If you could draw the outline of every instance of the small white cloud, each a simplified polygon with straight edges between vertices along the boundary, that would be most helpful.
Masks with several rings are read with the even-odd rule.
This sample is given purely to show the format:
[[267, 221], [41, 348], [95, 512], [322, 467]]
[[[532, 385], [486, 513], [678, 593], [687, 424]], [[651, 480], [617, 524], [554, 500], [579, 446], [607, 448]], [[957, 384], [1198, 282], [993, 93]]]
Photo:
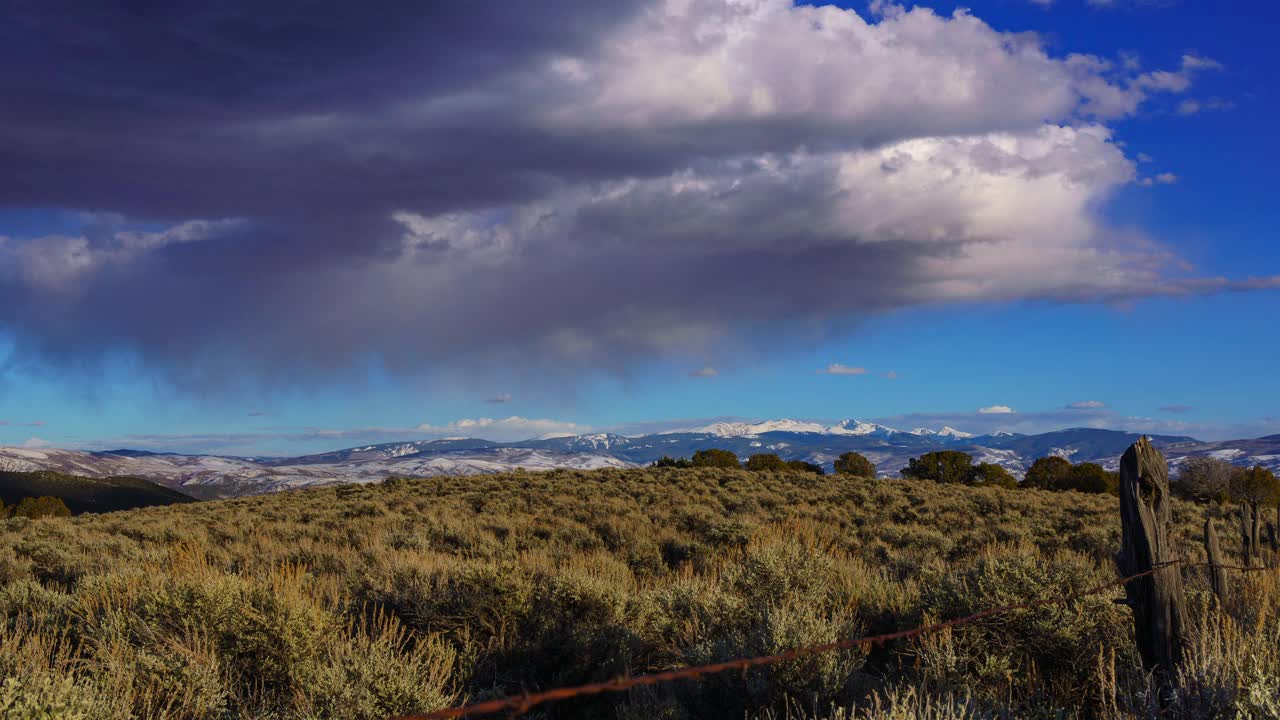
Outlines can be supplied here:
[[1184, 54], [1181, 59], [1183, 68], [1187, 70], [1221, 69], [1224, 67], [1222, 63], [1212, 59], [1192, 54]]
[[867, 373], [866, 368], [860, 367], [849, 366], [839, 363], [831, 363], [825, 369], [817, 371], [822, 374], [837, 375], [844, 375], [848, 376], [855, 375], [863, 375]]
[[689, 372], [689, 377], [706, 378], [717, 377], [719, 374], [717, 369], [711, 366], [706, 366]]
[[1151, 177], [1145, 177], [1139, 180], [1138, 184], [1144, 187], [1152, 187], [1158, 184], [1164, 184], [1166, 185], [1175, 184], [1179, 178], [1175, 173], [1164, 172]]
[[1196, 114], [1202, 111], [1217, 110], [1230, 110], [1235, 108], [1235, 103], [1218, 97], [1214, 97], [1207, 100], [1201, 100], [1187, 99], [1181, 102], [1177, 109], [1178, 114], [1186, 116]]
[[43, 439], [36, 437], [31, 437], [22, 444], [23, 448], [47, 448], [52, 446], [52, 443]]
[[981, 408], [977, 412], [981, 414], [1011, 414], [1016, 412], [1013, 408], [1003, 405], [995, 405]]
[[512, 398], [512, 395], [508, 393], [499, 393], [487, 399], [484, 402], [491, 404], [503, 404], [511, 402]]
[[1137, 156], [1138, 163], [1147, 163], [1151, 162], [1155, 159], [1149, 154], [1140, 152]]
[[1086, 401], [1080, 401], [1071, 403], [1065, 407], [1068, 409], [1101, 409], [1107, 407], [1104, 402], [1096, 400], [1088, 400]]
[[891, 370], [885, 373], [884, 377], [891, 380], [897, 379], [898, 375], [895, 371]]

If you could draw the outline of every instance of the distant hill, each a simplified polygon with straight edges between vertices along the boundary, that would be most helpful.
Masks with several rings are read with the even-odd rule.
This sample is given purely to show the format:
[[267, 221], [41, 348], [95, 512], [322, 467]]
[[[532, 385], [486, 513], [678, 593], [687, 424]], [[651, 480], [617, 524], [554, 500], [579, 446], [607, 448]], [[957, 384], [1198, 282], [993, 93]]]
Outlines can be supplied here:
[[74, 514], [90, 512], [97, 513], [151, 506], [194, 502], [194, 498], [144, 479], [129, 477], [88, 478], [49, 471], [30, 472], [0, 472], [0, 499], [9, 507], [26, 497], [52, 496], [62, 499]]
[[[717, 423], [701, 427], [633, 436], [598, 433], [503, 442], [467, 437], [374, 444], [297, 457], [244, 457], [156, 453], [124, 449], [105, 452], [35, 448], [0, 447], [0, 471], [47, 471], [89, 477], [126, 476], [149, 479], [202, 500], [353, 482], [375, 482], [391, 476], [485, 475], [521, 468], [526, 470], [620, 468], [645, 465], [664, 456], [687, 457], [700, 450], [715, 448], [729, 450], [744, 460], [753, 453], [777, 453], [784, 459], [815, 463], [830, 471], [836, 458], [849, 450], [861, 453], [874, 463], [880, 476], [896, 477], [911, 458], [933, 450], [957, 450], [970, 454], [975, 461], [998, 464], [1019, 478], [1036, 458], [1054, 454], [1076, 462], [1096, 462], [1111, 470], [1117, 469], [1121, 454], [1141, 433], [1078, 427], [1031, 435], [1007, 432], [973, 434], [952, 428], [903, 430], [851, 418], [832, 425], [782, 419], [751, 423]], [[1212, 456], [1243, 466], [1259, 464], [1280, 472], [1280, 436], [1207, 442], [1188, 436], [1154, 435], [1151, 441], [1165, 454], [1174, 472], [1187, 457]]]

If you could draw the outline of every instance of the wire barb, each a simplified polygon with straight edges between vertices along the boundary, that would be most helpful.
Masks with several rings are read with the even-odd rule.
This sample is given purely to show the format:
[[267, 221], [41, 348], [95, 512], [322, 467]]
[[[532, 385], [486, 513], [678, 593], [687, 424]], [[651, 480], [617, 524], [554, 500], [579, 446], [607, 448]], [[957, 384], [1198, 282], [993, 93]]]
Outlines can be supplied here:
[[609, 681], [553, 689], [536, 693], [525, 693], [505, 699], [497, 699], [426, 713], [401, 716], [392, 720], [443, 720], [507, 712], [511, 718], [526, 713], [533, 707], [549, 702], [610, 692], [624, 692], [636, 687], [649, 686], [685, 679], [699, 681], [708, 676], [739, 669], [744, 674], [752, 667], [770, 665], [804, 656], [868, 645], [883, 646], [890, 641], [911, 638], [969, 624], [991, 616], [1019, 610], [1066, 604], [1120, 587], [1174, 565], [1179, 565], [1184, 568], [1207, 567], [1248, 572], [1270, 570], [1275, 568], [1217, 565], [1206, 562], [1191, 563], [1178, 559], [1157, 564], [1145, 571], [1107, 582], [1086, 590], [1055, 598], [1047, 598], [991, 608], [966, 616], [919, 627], [871, 636], [843, 639], [819, 645], [791, 649], [772, 655], [742, 658], [711, 664], [687, 667], [643, 675], [617, 677]]

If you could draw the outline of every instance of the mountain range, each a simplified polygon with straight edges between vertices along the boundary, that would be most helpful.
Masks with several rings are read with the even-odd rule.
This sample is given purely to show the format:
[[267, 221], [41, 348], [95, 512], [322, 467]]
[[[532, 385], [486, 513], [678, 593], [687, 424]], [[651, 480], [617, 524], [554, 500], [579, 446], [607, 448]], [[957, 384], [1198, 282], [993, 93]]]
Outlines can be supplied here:
[[[24, 472], [47, 470], [89, 477], [131, 476], [147, 479], [201, 498], [236, 496], [344, 482], [374, 482], [389, 476], [467, 475], [502, 472], [521, 467], [528, 470], [621, 468], [645, 465], [663, 456], [684, 457], [710, 447], [728, 449], [744, 459], [753, 453], [774, 452], [788, 460], [798, 459], [819, 464], [829, 471], [840, 453], [858, 451], [875, 463], [880, 476], [895, 476], [910, 458], [932, 450], [949, 449], [970, 453], [976, 462], [998, 463], [1020, 477], [1036, 458], [1054, 454], [1076, 462], [1095, 462], [1116, 470], [1120, 456], [1141, 434], [1117, 430], [1074, 428], [1032, 435], [1005, 432], [975, 436], [952, 428], [903, 430], [851, 419], [832, 425], [782, 419], [750, 423], [722, 423], [638, 436], [596, 433], [501, 443], [484, 439], [456, 438], [376, 444], [296, 457], [245, 457], [159, 453], [134, 450], [92, 451], [0, 447], [0, 471]], [[1186, 436], [1150, 436], [1175, 468], [1187, 457], [1207, 454], [1241, 465], [1260, 464], [1280, 471], [1280, 434], [1254, 439], [1208, 442]]]

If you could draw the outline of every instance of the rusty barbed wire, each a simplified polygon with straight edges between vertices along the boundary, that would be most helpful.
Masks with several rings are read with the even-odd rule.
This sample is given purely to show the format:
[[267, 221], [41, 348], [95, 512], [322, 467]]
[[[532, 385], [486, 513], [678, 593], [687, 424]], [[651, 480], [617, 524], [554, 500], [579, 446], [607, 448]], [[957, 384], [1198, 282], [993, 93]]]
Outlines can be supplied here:
[[[1179, 565], [1185, 568], [1216, 566], [1208, 562], [1189, 563], [1182, 560], [1171, 560], [1154, 566], [1147, 570], [1057, 598], [1049, 598], [999, 606], [958, 618], [919, 627], [871, 636], [843, 639], [818, 645], [790, 649], [776, 654], [750, 657], [635, 676], [619, 677], [609, 681], [570, 686], [505, 698], [478, 702], [462, 706], [425, 713], [400, 716], [393, 720], [441, 720], [506, 712], [513, 717], [527, 712], [535, 706], [550, 702], [605, 693], [618, 692], [685, 679], [701, 680], [705, 676], [749, 669], [827, 652], [869, 645], [881, 646], [890, 641], [906, 639], [968, 624], [995, 615], [1020, 610], [1066, 604], [1123, 586], [1172, 566]], [[1234, 566], [1217, 564], [1217, 568], [1250, 572], [1275, 568]]]

